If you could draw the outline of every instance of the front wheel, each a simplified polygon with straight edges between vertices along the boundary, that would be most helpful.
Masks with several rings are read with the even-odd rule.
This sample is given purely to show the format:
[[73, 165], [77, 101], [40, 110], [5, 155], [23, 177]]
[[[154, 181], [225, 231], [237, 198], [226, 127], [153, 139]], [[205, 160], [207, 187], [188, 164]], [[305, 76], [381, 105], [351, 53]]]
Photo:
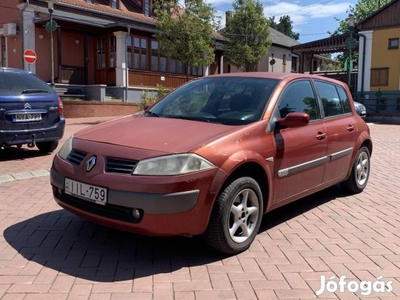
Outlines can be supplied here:
[[369, 150], [366, 146], [362, 146], [358, 151], [356, 155], [355, 161], [349, 178], [345, 181], [340, 184], [346, 190], [352, 193], [359, 193], [363, 191], [367, 184], [369, 178], [370, 168], [370, 154]]
[[263, 211], [263, 205], [261, 189], [258, 184], [253, 178], [247, 177], [241, 177], [229, 184], [217, 199], [213, 209], [208, 227], [204, 236], [207, 243], [213, 248], [221, 252], [228, 254], [236, 254], [248, 249], [258, 232], [261, 224]]
[[59, 142], [57, 141], [50, 141], [48, 142], [38, 142], [36, 145], [40, 151], [40, 152], [44, 153], [48, 153], [51, 152], [57, 148]]

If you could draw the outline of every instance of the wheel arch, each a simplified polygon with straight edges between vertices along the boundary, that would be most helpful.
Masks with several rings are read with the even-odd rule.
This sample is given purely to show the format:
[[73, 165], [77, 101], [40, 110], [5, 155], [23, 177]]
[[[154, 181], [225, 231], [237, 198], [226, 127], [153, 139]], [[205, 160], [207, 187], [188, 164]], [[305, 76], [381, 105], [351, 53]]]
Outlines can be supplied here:
[[263, 213], [265, 213], [268, 206], [271, 193], [270, 182], [270, 178], [263, 167], [259, 164], [255, 162], [247, 162], [237, 167], [235, 170], [233, 170], [225, 180], [220, 189], [217, 198], [221, 194], [230, 183], [237, 179], [241, 177], [249, 177], [253, 178], [257, 182], [260, 187], [262, 193], [263, 205]]

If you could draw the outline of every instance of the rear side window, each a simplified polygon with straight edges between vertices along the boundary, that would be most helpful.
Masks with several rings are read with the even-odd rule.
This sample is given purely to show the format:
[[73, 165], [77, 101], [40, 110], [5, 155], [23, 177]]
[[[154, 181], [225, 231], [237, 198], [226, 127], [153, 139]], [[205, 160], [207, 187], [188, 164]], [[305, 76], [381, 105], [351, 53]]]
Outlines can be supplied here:
[[[319, 81], [314, 81], [319, 95], [322, 102], [324, 111], [325, 113], [325, 117], [330, 117], [340, 115], [345, 113], [350, 112], [350, 109], [345, 91], [340, 87], [330, 83]], [[341, 89], [341, 96], [339, 93], [339, 89]]]
[[299, 80], [289, 84], [282, 94], [282, 95], [279, 101], [278, 108], [280, 113], [280, 117], [283, 118], [289, 113], [296, 112], [302, 112], [306, 113], [310, 116], [310, 120], [315, 120], [320, 118], [318, 112], [318, 108], [315, 95], [312, 88], [310, 81], [306, 80]]
[[10, 95], [17, 96], [22, 94], [43, 93], [52, 93], [53, 91], [50, 86], [34, 75], [25, 73], [7, 72], [0, 72], [0, 95]]

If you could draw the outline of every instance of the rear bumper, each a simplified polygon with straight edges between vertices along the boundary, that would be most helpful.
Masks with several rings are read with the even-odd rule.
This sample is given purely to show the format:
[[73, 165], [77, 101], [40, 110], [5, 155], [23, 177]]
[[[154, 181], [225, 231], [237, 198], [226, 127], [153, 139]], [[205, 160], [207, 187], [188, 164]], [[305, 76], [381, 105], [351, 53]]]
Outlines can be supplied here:
[[63, 136], [65, 127], [65, 118], [61, 116], [59, 122], [50, 127], [46, 128], [33, 129], [17, 130], [0, 130], [0, 145], [8, 145], [6, 146], [25, 144], [32, 143], [33, 139], [37, 142], [41, 142], [52, 141], [60, 140]]

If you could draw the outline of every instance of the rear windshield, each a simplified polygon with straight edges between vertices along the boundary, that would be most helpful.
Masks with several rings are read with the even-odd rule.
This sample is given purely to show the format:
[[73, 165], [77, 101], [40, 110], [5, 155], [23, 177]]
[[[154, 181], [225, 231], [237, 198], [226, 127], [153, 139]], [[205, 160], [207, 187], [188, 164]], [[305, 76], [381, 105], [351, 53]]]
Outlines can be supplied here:
[[39, 78], [32, 74], [11, 72], [0, 72], [0, 95], [11, 95], [16, 96], [24, 94], [49, 93], [54, 92], [52, 88]]

